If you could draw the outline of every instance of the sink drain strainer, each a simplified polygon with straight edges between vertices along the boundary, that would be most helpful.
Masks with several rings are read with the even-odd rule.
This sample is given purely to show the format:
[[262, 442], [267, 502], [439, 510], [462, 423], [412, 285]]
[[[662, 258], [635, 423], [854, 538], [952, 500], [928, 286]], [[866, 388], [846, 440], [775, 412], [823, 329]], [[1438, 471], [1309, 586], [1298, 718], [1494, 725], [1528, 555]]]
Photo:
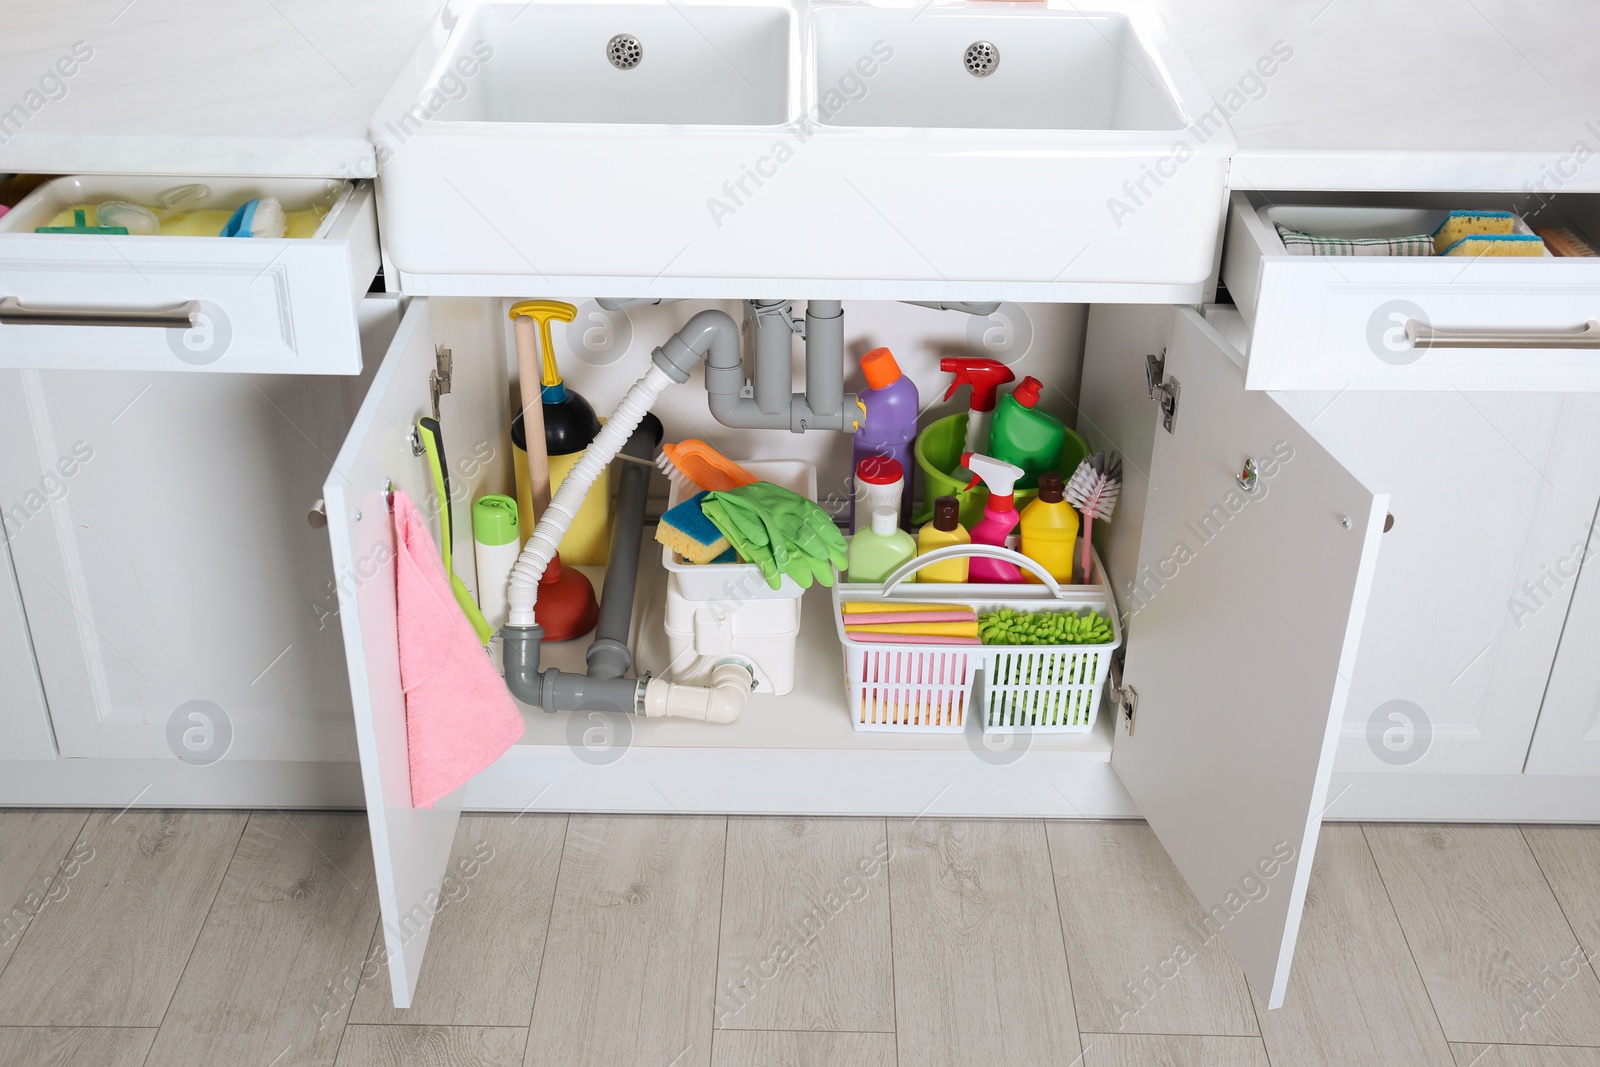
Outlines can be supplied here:
[[612, 37], [607, 44], [606, 52], [609, 62], [619, 70], [628, 70], [638, 66], [642, 59], [642, 46], [636, 37], [628, 34], [619, 34]]
[[991, 42], [980, 40], [968, 46], [964, 54], [964, 64], [967, 71], [975, 77], [987, 77], [997, 69], [1000, 59], [999, 49]]

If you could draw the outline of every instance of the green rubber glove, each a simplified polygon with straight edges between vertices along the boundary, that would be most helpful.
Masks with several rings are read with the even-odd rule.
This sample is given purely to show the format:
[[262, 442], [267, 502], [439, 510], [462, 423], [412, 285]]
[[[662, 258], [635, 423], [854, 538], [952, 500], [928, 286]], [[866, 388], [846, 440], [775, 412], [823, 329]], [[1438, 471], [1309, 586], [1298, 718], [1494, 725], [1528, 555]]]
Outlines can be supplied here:
[[[743, 556], [759, 566], [770, 587], [777, 589], [781, 584], [780, 572], [790, 576], [805, 589], [815, 581], [825, 586], [832, 586], [835, 568], [845, 568], [848, 559], [846, 541], [826, 512], [814, 502], [772, 483], [759, 482], [731, 490], [707, 494], [702, 510]], [[751, 546], [752, 554], [747, 556], [742, 541]]]
[[702, 501], [702, 513], [726, 538], [741, 558], [758, 566], [765, 580], [772, 589], [781, 587], [781, 572], [773, 553], [765, 525], [758, 520], [752, 521], [749, 515], [741, 508], [725, 506], [708, 494]]

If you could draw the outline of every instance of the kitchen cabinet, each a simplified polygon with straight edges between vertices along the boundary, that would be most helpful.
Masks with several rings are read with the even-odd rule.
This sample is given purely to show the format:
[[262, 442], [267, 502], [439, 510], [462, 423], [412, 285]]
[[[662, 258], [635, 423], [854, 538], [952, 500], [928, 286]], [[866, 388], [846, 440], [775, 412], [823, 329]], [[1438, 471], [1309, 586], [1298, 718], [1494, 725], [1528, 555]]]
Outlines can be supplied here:
[[[57, 749], [64, 758], [184, 760], [204, 764], [218, 759], [329, 762], [355, 759], [333, 571], [323, 534], [306, 517], [371, 376], [309, 376], [27, 369], [0, 371], [0, 500], [6, 501], [8, 542], [37, 669], [9, 668], [7, 689], [27, 703], [29, 679], [43, 686]], [[382, 300], [372, 302], [364, 324], [372, 344], [391, 331]], [[26, 641], [6, 642], [8, 658], [29, 647]], [[22, 709], [8, 707], [7, 723], [27, 721]]]
[[[1277, 236], [1277, 223], [1337, 234], [1352, 224], [1378, 233], [1427, 222], [1447, 208], [1507, 202], [1468, 194], [1383, 194], [1234, 193], [1231, 200], [1221, 275], [1239, 308], [1212, 314], [1248, 355], [1250, 385], [1274, 389], [1391, 489], [1395, 500], [1340, 743], [1338, 770], [1358, 773], [1521, 774], [1548, 684], [1561, 688], [1555, 664], [1577, 576], [1600, 494], [1600, 405], [1594, 347], [1585, 339], [1600, 290], [1596, 261], [1582, 258], [1494, 259], [1290, 256]], [[1593, 229], [1600, 197], [1566, 194], [1517, 205], [1536, 223]], [[1436, 347], [1412, 343], [1432, 333]]]
[[[1587, 539], [1574, 542], [1566, 553], [1550, 565], [1547, 585], [1559, 581], [1573, 585], [1560, 644], [1543, 698], [1524, 772], [1530, 775], [1569, 776], [1600, 776], [1600, 655], [1595, 654], [1600, 645], [1600, 567], [1594, 560], [1600, 549], [1600, 531], [1592, 531]], [[1569, 576], [1576, 572], [1575, 584]]]
[[[581, 715], [529, 712], [529, 733], [483, 777], [427, 810], [411, 808], [393, 585], [383, 581], [339, 581], [343, 630], [395, 1001], [403, 1007], [414, 989], [458, 814], [466, 806], [519, 809], [988, 814], [1071, 813], [1073, 792], [1056, 787], [1067, 811], [1040, 786], [1111, 773], [1156, 830], [1199, 899], [1222, 908], [1224, 935], [1256, 987], [1280, 1003], [1332, 766], [1332, 738], [1345, 696], [1388, 500], [1325, 447], [1318, 433], [1268, 394], [1244, 390], [1242, 359], [1196, 312], [1177, 308], [1167, 342], [1166, 373], [1185, 387], [1172, 431], [1159, 433], [1149, 456], [1150, 482], [1170, 488], [1146, 502], [1140, 533], [1144, 556], [1168, 555], [1209, 503], [1261, 496], [1211, 548], [1186, 561], [1135, 622], [1143, 636], [1129, 646], [1125, 685], [1139, 696], [1131, 718], [1086, 736], [1039, 740], [1022, 758], [1006, 764], [975, 759], [970, 737], [857, 736], [848, 727], [836, 650], [803, 700], [754, 697], [745, 718], [730, 727], [628, 720], [610, 724], [631, 734], [616, 763], [594, 757], [574, 785], [552, 796], [557, 763], [584, 748], [569, 732], [591, 728]], [[440, 345], [452, 349], [452, 391], [438, 401], [448, 454], [470, 454], [474, 435], [505, 423], [505, 359], [453, 336], [448, 315], [479, 321], [497, 317], [497, 302], [413, 299], [324, 486], [335, 572], [358, 575], [394, 552], [387, 500], [391, 490], [426, 499], [426, 470], [410, 449], [411, 426], [434, 404], [428, 383]], [[1284, 887], [1235, 913], [1233, 901], [1264, 877]], [[1262, 482], [1241, 487], [1239, 473], [1252, 456], [1261, 464]], [[483, 469], [467, 476], [463, 497], [490, 483]], [[1283, 543], [1299, 544], [1319, 565], [1276, 549]], [[828, 630], [825, 606], [812, 603], [809, 616]]]
[[[1600, 491], [1600, 398], [1588, 393], [1468, 393], [1456, 390], [1394, 391], [1348, 389], [1337, 392], [1291, 390], [1281, 396], [1391, 490], [1393, 519], [1386, 533], [1335, 765], [1342, 772], [1401, 774], [1520, 774], [1552, 669]], [[1212, 307], [1206, 317], [1247, 352], [1250, 328], [1236, 309]], [[1498, 486], [1492, 509], [1474, 487]]]

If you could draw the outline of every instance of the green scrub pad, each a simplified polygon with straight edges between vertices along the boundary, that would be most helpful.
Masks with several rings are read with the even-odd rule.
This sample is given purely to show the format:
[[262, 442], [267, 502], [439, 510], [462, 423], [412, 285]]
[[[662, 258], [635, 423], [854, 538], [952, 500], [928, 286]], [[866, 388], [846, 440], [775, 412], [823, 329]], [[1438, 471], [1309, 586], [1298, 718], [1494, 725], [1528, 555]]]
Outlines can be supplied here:
[[702, 491], [664, 512], [656, 529], [655, 540], [677, 553], [690, 563], [712, 563], [737, 562], [737, 557], [728, 540], [703, 513], [701, 505], [707, 493]]

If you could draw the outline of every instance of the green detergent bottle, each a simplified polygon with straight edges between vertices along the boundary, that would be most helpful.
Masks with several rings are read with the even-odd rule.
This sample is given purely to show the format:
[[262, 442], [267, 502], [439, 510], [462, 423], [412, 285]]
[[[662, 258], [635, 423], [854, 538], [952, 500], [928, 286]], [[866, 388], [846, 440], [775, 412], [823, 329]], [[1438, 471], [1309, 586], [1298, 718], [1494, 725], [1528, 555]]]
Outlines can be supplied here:
[[1037, 489], [1039, 474], [1057, 469], [1066, 433], [1063, 423], [1037, 406], [1043, 383], [1030, 376], [1024, 378], [1011, 394], [1001, 399], [994, 414], [990, 434], [989, 455], [1021, 468], [1024, 474], [1016, 483], [1016, 489]]

